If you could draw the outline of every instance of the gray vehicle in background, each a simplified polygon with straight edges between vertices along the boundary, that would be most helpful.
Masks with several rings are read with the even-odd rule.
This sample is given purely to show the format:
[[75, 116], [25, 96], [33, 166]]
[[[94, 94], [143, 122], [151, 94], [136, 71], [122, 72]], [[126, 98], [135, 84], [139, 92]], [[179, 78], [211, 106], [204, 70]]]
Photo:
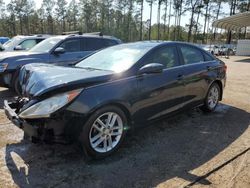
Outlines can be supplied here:
[[[0, 51], [5, 52], [15, 51], [19, 51], [24, 50], [22, 51], [28, 50], [35, 46], [35, 45], [39, 43], [45, 39], [51, 36], [49, 35], [31, 35], [29, 36], [19, 35], [12, 38], [8, 41], [6, 42], [1, 46], [0, 47]], [[1, 53], [0, 56], [1, 58]]]

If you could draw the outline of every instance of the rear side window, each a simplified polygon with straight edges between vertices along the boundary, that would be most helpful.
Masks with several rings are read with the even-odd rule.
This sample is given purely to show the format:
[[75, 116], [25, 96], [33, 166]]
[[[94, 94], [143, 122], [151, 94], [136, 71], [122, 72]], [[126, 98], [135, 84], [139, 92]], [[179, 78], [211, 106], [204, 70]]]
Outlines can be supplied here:
[[82, 50], [85, 51], [94, 51], [104, 48], [103, 40], [102, 39], [94, 38], [85, 38], [81, 40], [82, 42]]
[[205, 61], [213, 61], [215, 59], [209, 55], [205, 53], [203, 53], [204, 55]]
[[187, 46], [181, 46], [180, 48], [182, 53], [183, 59], [185, 64], [192, 64], [202, 62], [204, 61], [204, 59], [203, 55], [201, 51], [195, 48]]
[[104, 47], [106, 47], [113, 46], [118, 44], [118, 42], [114, 40], [104, 39], [103, 40]]
[[80, 40], [78, 39], [70, 39], [65, 41], [59, 46], [63, 48], [64, 48], [66, 52], [76, 52], [80, 51]]
[[145, 61], [148, 63], [158, 63], [163, 64], [165, 68], [169, 68], [174, 67], [178, 65], [177, 58], [176, 47], [172, 46], [167, 46], [169, 47], [163, 47], [154, 51], [150, 56], [148, 60]]

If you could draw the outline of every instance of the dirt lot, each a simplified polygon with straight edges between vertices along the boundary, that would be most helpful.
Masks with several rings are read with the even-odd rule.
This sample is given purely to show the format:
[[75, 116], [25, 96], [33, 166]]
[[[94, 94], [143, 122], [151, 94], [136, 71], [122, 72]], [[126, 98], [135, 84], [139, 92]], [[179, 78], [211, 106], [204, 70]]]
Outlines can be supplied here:
[[250, 187], [250, 115], [250, 57], [232, 57], [228, 60], [224, 59], [228, 66], [228, 80], [223, 100], [214, 114], [205, 115], [198, 110], [193, 110], [163, 121], [130, 135], [118, 153], [104, 160], [88, 162], [81, 156], [76, 148], [72, 146], [56, 145], [37, 145], [22, 141], [22, 131], [12, 125], [5, 117], [3, 111], [3, 100], [13, 95], [10, 91], [0, 88], [0, 181], [0, 187], [96, 187], [192, 187], [236, 187], [245, 188]]

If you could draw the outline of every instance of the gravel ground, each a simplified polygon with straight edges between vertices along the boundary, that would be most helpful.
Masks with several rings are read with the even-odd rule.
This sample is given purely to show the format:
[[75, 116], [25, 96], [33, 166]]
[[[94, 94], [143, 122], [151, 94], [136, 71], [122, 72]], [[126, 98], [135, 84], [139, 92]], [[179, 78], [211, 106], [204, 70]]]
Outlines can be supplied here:
[[5, 117], [3, 111], [3, 100], [14, 95], [9, 91], [0, 87], [0, 187], [99, 187], [189, 187], [237, 187], [241, 188], [250, 187], [250, 115], [250, 57], [234, 57], [223, 59], [228, 65], [228, 79], [223, 100], [213, 114], [203, 114], [198, 110], [194, 110], [180, 114], [170, 119], [167, 119], [129, 135], [122, 147], [117, 153], [104, 160], [96, 161], [86, 161], [75, 146], [34, 144], [22, 141], [23, 132], [12, 125]]

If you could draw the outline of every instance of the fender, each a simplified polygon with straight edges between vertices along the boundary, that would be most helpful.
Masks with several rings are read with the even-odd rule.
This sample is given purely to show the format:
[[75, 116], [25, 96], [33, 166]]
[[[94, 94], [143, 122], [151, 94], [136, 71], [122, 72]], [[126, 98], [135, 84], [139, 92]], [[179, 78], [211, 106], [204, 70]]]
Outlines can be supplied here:
[[91, 109], [90, 110], [87, 115], [87, 116], [93, 113], [97, 110], [105, 106], [112, 105], [112, 106], [116, 106], [120, 108], [121, 108], [126, 115], [129, 120], [131, 119], [132, 113], [131, 106], [130, 104], [125, 102], [126, 101], [114, 100], [109, 100], [111, 101], [106, 101], [102, 103], [101, 103], [93, 108]]

